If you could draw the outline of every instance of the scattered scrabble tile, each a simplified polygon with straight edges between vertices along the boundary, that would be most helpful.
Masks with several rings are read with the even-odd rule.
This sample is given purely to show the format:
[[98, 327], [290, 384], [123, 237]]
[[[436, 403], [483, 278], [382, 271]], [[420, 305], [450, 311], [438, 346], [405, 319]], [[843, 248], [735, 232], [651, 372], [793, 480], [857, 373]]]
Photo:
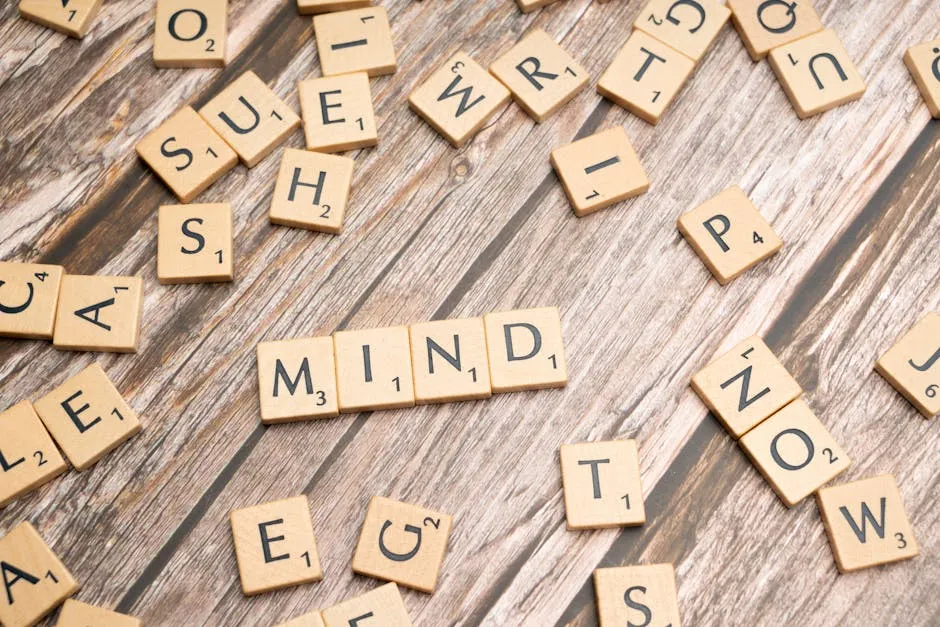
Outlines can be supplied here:
[[42, 339], [52, 339], [61, 280], [64, 271], [61, 266], [53, 265], [6, 262], [0, 262], [0, 336]]
[[766, 345], [762, 339], [751, 335], [692, 377], [691, 387], [734, 437], [738, 438], [798, 397], [802, 392], [799, 385]]
[[559, 312], [556, 307], [541, 308], [491, 313], [484, 316], [491, 381], [493, 392], [505, 392], [560, 387], [565, 387], [568, 378]]
[[804, 401], [797, 399], [741, 437], [739, 443], [765, 478], [788, 507], [792, 507], [838, 475], [851, 464], [850, 458]]
[[102, 0], [20, 0], [19, 9], [21, 15], [25, 18], [76, 38], [83, 38], [89, 29], [102, 4]]
[[556, 1], [557, 0], [517, 0], [517, 1], [522, 12], [527, 13], [548, 5]]
[[409, 95], [409, 106], [455, 147], [461, 147], [481, 129], [494, 113], [510, 99], [510, 91], [465, 53], [459, 51]]
[[61, 282], [53, 340], [54, 345], [57, 349], [112, 352], [136, 352], [143, 305], [143, 285], [140, 277], [102, 276], [64, 275]]
[[339, 407], [343, 413], [371, 410], [409, 407], [415, 404], [409, 337], [407, 327], [392, 327], [368, 330], [342, 331], [333, 335]]
[[372, 590], [360, 596], [346, 601], [322, 611], [321, 614], [325, 627], [370, 627], [369, 622], [378, 627], [413, 627], [397, 586], [393, 583], [389, 583]]
[[916, 324], [890, 349], [877, 362], [875, 368], [900, 393], [926, 417], [930, 418], [940, 412], [940, 315], [930, 312]]
[[368, 76], [365, 72], [313, 79], [301, 81], [298, 88], [304, 126], [307, 149], [323, 152], [339, 152], [377, 145], [378, 137]]
[[678, 223], [679, 230], [721, 285], [726, 284], [753, 266], [779, 251], [783, 243], [744, 192], [738, 186], [732, 186], [679, 218]]
[[599, 80], [597, 87], [598, 93], [651, 124], [657, 125], [662, 115], [682, 88], [695, 66], [695, 62], [679, 52], [642, 31], [635, 30]]
[[236, 165], [238, 158], [225, 141], [189, 106], [183, 108], [146, 136], [136, 146], [137, 153], [171, 189], [182, 203], [189, 202]]
[[339, 414], [336, 387], [336, 375], [333, 350], [333, 341], [331, 337], [314, 337], [280, 341], [259, 343], [257, 347], [258, 377], [262, 422], [266, 424], [335, 416]]
[[470, 318], [435, 321], [411, 325], [409, 329], [416, 402], [420, 404], [479, 399], [491, 397], [491, 390], [485, 333], [482, 318]]
[[234, 510], [229, 514], [242, 589], [246, 596], [320, 580], [322, 576], [307, 497], [303, 495], [260, 505]]
[[141, 426], [135, 412], [125, 401], [98, 364], [94, 363], [34, 403], [35, 409], [45, 426], [76, 470], [85, 470], [104, 456], [140, 431]]
[[78, 583], [44, 542], [33, 526], [27, 522], [21, 522], [0, 540], [0, 556], [5, 594], [0, 594], [0, 623], [6, 627], [27, 627], [35, 624], [78, 590]]
[[56, 627], [142, 627], [142, 621], [137, 618], [80, 602], [73, 599], [66, 600], [60, 613]]
[[576, 215], [581, 217], [626, 199], [645, 193], [649, 187], [649, 179], [623, 127], [617, 126], [558, 148], [551, 152], [551, 162], [561, 181]]
[[773, 49], [822, 30], [823, 25], [810, 0], [728, 0], [728, 6], [731, 10], [733, 22], [751, 57], [755, 61], [762, 59]]
[[300, 14], [316, 14], [334, 11], [343, 11], [368, 7], [372, 5], [372, 0], [297, 0], [298, 8]]
[[355, 573], [398, 583], [406, 587], [429, 593], [434, 591], [446, 550], [453, 521], [452, 516], [414, 505], [376, 496], [371, 499], [352, 563], [352, 568]]
[[905, 511], [895, 478], [890, 475], [883, 475], [821, 489], [817, 494], [817, 500], [838, 568], [844, 573], [911, 558], [919, 554], [919, 549]]
[[319, 611], [312, 611], [279, 624], [275, 627], [325, 627]]
[[287, 148], [284, 153], [274, 190], [269, 215], [271, 223], [336, 234], [341, 231], [353, 177], [354, 160], [347, 157]]
[[608, 568], [599, 568], [594, 571], [594, 584], [600, 627], [617, 627], [625, 625], [659, 625], [680, 627], [680, 621], [675, 572], [672, 563]]
[[228, 0], [157, 0], [154, 27], [154, 64], [159, 68], [182, 67], [186, 68], [209, 67], [223, 67], [225, 63]]
[[645, 521], [645, 512], [641, 482], [638, 452], [635, 440], [592, 442], [562, 445], [560, 453], [566, 516], [568, 529], [594, 529], [642, 525]]
[[287, 137], [302, 124], [300, 119], [253, 71], [247, 71], [206, 104], [199, 113], [220, 136], [234, 149], [243, 163], [251, 169], [288, 138]]
[[364, 71], [371, 77], [394, 73], [398, 69], [387, 12], [384, 7], [379, 6], [317, 15], [313, 18], [314, 32], [323, 76], [329, 76]]
[[586, 70], [558, 44], [541, 29], [535, 29], [490, 66], [490, 72], [510, 90], [517, 103], [538, 123], [550, 116], [577, 95], [590, 80]]
[[158, 213], [158, 236], [157, 273], [159, 282], [165, 284], [233, 281], [233, 235], [231, 206], [226, 203], [214, 204], [170, 205], [160, 206]]
[[731, 11], [717, 0], [651, 0], [641, 12], [634, 23], [636, 29], [643, 31], [684, 54], [696, 62], [701, 59], [730, 17]]
[[904, 61], [916, 83], [933, 117], [940, 119], [940, 38], [909, 48], [905, 55]]
[[803, 119], [860, 98], [866, 89], [865, 83], [835, 32], [827, 29], [774, 49], [769, 54], [769, 61], [799, 117]]
[[0, 507], [53, 479], [68, 468], [65, 462], [29, 401], [22, 401], [0, 414]]

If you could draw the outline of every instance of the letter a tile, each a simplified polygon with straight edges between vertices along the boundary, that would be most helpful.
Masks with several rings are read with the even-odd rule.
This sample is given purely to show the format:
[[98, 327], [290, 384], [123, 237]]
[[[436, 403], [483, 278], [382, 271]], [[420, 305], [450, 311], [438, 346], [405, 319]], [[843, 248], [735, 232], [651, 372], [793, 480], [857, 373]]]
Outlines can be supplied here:
[[823, 26], [819, 16], [810, 0], [728, 0], [728, 6], [732, 12], [732, 20], [753, 61], [761, 60], [773, 49], [822, 30]]
[[273, 224], [304, 228], [338, 235], [342, 228], [353, 178], [354, 160], [347, 157], [289, 148], [284, 152], [271, 203], [269, 217]]
[[335, 416], [339, 414], [336, 387], [336, 375], [334, 362], [333, 341], [331, 337], [314, 337], [280, 341], [259, 343], [257, 347], [258, 377], [262, 422], [268, 424]]
[[376, 329], [336, 332], [333, 337], [336, 366], [338, 395], [340, 411], [345, 413], [372, 410], [410, 407], [415, 404], [409, 336], [406, 326]]
[[368, 76], [363, 72], [353, 74], [306, 80], [299, 83], [298, 89], [308, 150], [331, 153], [377, 145], [378, 137]]
[[917, 85], [933, 117], [940, 120], [940, 38], [910, 48], [906, 53], [904, 59], [906, 65]]
[[372, 590], [369, 592], [326, 609], [321, 612], [325, 627], [348, 627], [353, 626], [368, 627], [367, 623], [371, 621], [378, 627], [412, 627], [412, 623], [409, 617], [397, 586], [393, 583], [388, 583]]
[[626, 625], [648, 625], [681, 627], [680, 621], [675, 572], [672, 563], [608, 568], [599, 568], [594, 571], [594, 583], [599, 623], [600, 627], [622, 627]]
[[730, 10], [717, 0], [651, 0], [635, 20], [634, 27], [645, 32], [675, 49], [698, 63], [730, 17]]
[[494, 393], [562, 387], [567, 384], [568, 377], [559, 312], [556, 307], [541, 308], [493, 313], [484, 316], [491, 382]]
[[637, 448], [635, 440], [592, 442], [563, 445], [560, 450], [567, 528], [571, 530], [635, 526], [645, 524], [645, 512]]
[[890, 349], [877, 362], [875, 368], [886, 380], [927, 418], [935, 416], [940, 410], [940, 315], [930, 312], [916, 324]]
[[142, 621], [137, 618], [80, 602], [69, 598], [62, 607], [56, 627], [142, 627]]
[[136, 352], [143, 306], [143, 286], [140, 277], [65, 275], [62, 280], [57, 310], [53, 344], [57, 349], [66, 350], [116, 352]]
[[396, 72], [397, 66], [387, 11], [383, 6], [336, 12], [314, 16], [313, 22], [320, 63], [324, 77], [363, 71], [372, 77], [390, 74]]
[[153, 54], [155, 67], [170, 68], [174, 67], [191, 68], [221, 67], [225, 65], [228, 1], [224, 0], [157, 0], [154, 25], [154, 43]]
[[0, 507], [46, 483], [68, 469], [62, 457], [29, 401], [23, 400], [0, 414]]
[[0, 336], [42, 339], [52, 339], [63, 270], [62, 266], [24, 263], [0, 262]]
[[21, 15], [27, 19], [79, 39], [83, 38], [90, 28], [94, 19], [102, 5], [102, 0], [69, 0], [64, 2], [60, 0], [20, 0], [19, 9]]
[[411, 345], [416, 402], [422, 404], [487, 398], [492, 395], [484, 326], [481, 318], [471, 318], [435, 321], [411, 325], [409, 329]]
[[232, 281], [234, 276], [232, 212], [231, 206], [226, 203], [213, 204], [165, 205], [158, 209], [158, 238], [157, 273], [159, 282], [163, 284], [217, 282]]

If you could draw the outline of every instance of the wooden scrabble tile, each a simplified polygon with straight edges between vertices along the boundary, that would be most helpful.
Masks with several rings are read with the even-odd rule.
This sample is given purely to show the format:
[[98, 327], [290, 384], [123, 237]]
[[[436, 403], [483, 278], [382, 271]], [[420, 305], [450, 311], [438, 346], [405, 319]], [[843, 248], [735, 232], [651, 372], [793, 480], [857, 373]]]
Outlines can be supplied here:
[[375, 329], [337, 332], [333, 335], [339, 408], [343, 413], [371, 410], [412, 407], [415, 403], [408, 330], [405, 326]]
[[101, 7], [103, 0], [20, 0], [19, 10], [22, 17], [76, 38], [83, 38], [90, 28], [91, 24]]
[[44, 484], [68, 469], [62, 457], [29, 401], [23, 400], [0, 414], [0, 507]]
[[206, 104], [199, 113], [220, 136], [234, 149], [243, 163], [250, 168], [254, 167], [284, 141], [302, 123], [298, 115], [289, 107], [252, 71], [247, 71]]
[[773, 49], [822, 30], [824, 27], [810, 0], [770, 0], [728, 0], [728, 6], [732, 13], [732, 20], [749, 54], [754, 61], [762, 59]]
[[298, 8], [300, 14], [316, 14], [334, 11], [343, 11], [368, 7], [372, 5], [372, 0], [297, 0]]
[[799, 117], [803, 119], [860, 98], [866, 89], [865, 83], [835, 32], [827, 29], [774, 49], [769, 54], [769, 61]]
[[423, 404], [487, 398], [492, 394], [490, 383], [485, 331], [481, 317], [435, 321], [410, 325], [409, 330], [416, 403]]
[[335, 416], [339, 414], [336, 387], [336, 375], [333, 350], [333, 341], [331, 337], [313, 337], [297, 339], [259, 343], [257, 347], [258, 377], [262, 422], [268, 424]]
[[289, 148], [284, 153], [274, 190], [269, 215], [270, 221], [275, 224], [304, 228], [327, 233], [337, 234], [341, 232], [353, 178], [354, 160], [347, 157]]
[[455, 147], [461, 147], [478, 132], [496, 111], [510, 99], [510, 91], [465, 53], [459, 51], [409, 95], [409, 106], [432, 127]]
[[926, 417], [930, 418], [940, 412], [940, 315], [931, 311], [916, 324], [890, 349], [877, 362], [875, 368], [900, 393]]
[[919, 554], [919, 549], [905, 511], [895, 478], [891, 475], [883, 475], [821, 489], [817, 493], [817, 501], [838, 568], [844, 573], [911, 558]]
[[517, 0], [519, 6], [522, 12], [527, 13], [548, 5], [556, 1], [557, 0]]
[[2, 565], [5, 594], [0, 594], [0, 623], [6, 627], [28, 627], [37, 623], [78, 590], [79, 585], [56, 556], [48, 547], [32, 525], [24, 521], [15, 527], [0, 540], [0, 561]]
[[137, 153], [171, 189], [181, 202], [188, 203], [236, 165], [238, 158], [225, 141], [189, 106], [183, 108], [146, 136], [136, 146]]
[[637, 447], [635, 440], [592, 442], [563, 445], [560, 450], [561, 466], [567, 525], [568, 530], [620, 527], [642, 525], [646, 521]]
[[695, 66], [695, 62], [679, 52], [642, 31], [634, 30], [611, 64], [601, 77], [597, 85], [597, 92], [651, 124], [656, 125], [665, 111], [682, 88]]
[[797, 399], [758, 425], [741, 437], [739, 443], [761, 473], [788, 507], [792, 507], [838, 475], [851, 464], [850, 458], [808, 406], [802, 399]]
[[53, 344], [57, 349], [68, 350], [114, 352], [136, 352], [143, 306], [143, 285], [140, 277], [64, 275], [61, 282], [53, 340]]
[[64, 270], [62, 266], [54, 265], [7, 262], [0, 262], [0, 336], [42, 339], [52, 339], [61, 280]]
[[233, 281], [233, 234], [231, 205], [225, 203], [213, 204], [171, 205], [160, 206], [158, 213], [158, 238], [157, 273], [159, 282], [163, 284], [215, 282]]
[[933, 117], [940, 119], [940, 38], [909, 48], [905, 55], [904, 61], [916, 83]]
[[60, 613], [56, 627], [141, 627], [143, 623], [140, 619], [77, 601], [73, 599], [66, 600]]
[[409, 617], [397, 586], [393, 583], [388, 583], [359, 596], [324, 610], [321, 613], [325, 627], [370, 627], [369, 622], [373, 623], [376, 627], [412, 627], [412, 623]]
[[76, 470], [83, 471], [140, 431], [141, 425], [134, 410], [129, 406], [98, 364], [93, 363], [48, 394], [34, 402], [36, 412], [53, 438]]
[[301, 495], [294, 497], [236, 510], [230, 511], [230, 520], [242, 589], [246, 596], [320, 580], [323, 574], [320, 566], [307, 496]]
[[377, 145], [378, 137], [368, 77], [364, 72], [313, 79], [301, 81], [298, 88], [304, 126], [307, 149], [322, 152], [339, 152]]
[[568, 377], [560, 319], [557, 307], [549, 307], [485, 314], [484, 319], [492, 392], [504, 392], [562, 387], [567, 384]]
[[182, 67], [186, 68], [209, 67], [223, 67], [225, 63], [228, 0], [157, 0], [154, 27], [154, 64], [159, 68]]
[[730, 17], [731, 12], [723, 3], [716, 0], [651, 0], [641, 12], [634, 23], [634, 27], [652, 36], [682, 53], [697, 62], [702, 58]]
[[324, 627], [324, 624], [321, 615], [319, 611], [312, 611], [310, 612], [276, 625], [276, 627]]
[[645, 193], [649, 187], [649, 179], [623, 127], [617, 126], [555, 149], [551, 153], [551, 162], [562, 183], [576, 216], [582, 217], [626, 199]]
[[600, 627], [619, 627], [625, 625], [661, 625], [680, 627], [680, 620], [675, 573], [672, 563], [608, 568], [599, 568], [594, 571], [594, 584]]
[[329, 76], [364, 71], [371, 77], [394, 73], [398, 69], [387, 12], [384, 7], [379, 6], [317, 15], [313, 18], [314, 32], [323, 76]]
[[738, 186], [732, 186], [679, 218], [678, 223], [679, 230], [721, 285], [726, 284], [753, 266], [779, 251], [784, 244], [744, 192]]
[[798, 397], [802, 392], [801, 388], [760, 337], [751, 336], [738, 344], [728, 352], [714, 360], [692, 378], [691, 385], [696, 393], [735, 438], [739, 438], [751, 429]]
[[453, 518], [449, 515], [406, 503], [376, 496], [371, 499], [352, 563], [352, 570], [358, 574], [395, 582], [406, 587], [429, 593], [434, 591], [447, 547]]
[[510, 90], [517, 103], [537, 122], [543, 121], [576, 96], [589, 81], [589, 74], [574, 58], [541, 29], [535, 29], [490, 66], [490, 72]]

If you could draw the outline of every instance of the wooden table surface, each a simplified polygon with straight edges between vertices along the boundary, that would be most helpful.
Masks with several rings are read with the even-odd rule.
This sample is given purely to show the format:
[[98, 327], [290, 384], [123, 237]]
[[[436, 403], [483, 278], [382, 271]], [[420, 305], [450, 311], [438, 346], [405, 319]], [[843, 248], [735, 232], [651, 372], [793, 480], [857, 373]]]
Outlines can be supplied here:
[[[236, 281], [230, 285], [160, 286], [155, 279], [157, 208], [175, 199], [134, 154], [135, 142], [185, 103], [202, 104], [245, 70], [254, 70], [297, 110], [297, 80], [320, 74], [311, 25], [291, 0], [230, 1], [229, 61], [224, 70], [157, 70], [152, 65], [153, 1], [107, 0], [88, 37], [79, 42], [20, 19], [11, 0], [0, 11], [0, 259], [63, 264], [70, 273], [137, 274], [146, 285], [142, 335], [137, 355], [56, 352], [47, 342], [0, 340], [0, 407], [39, 397], [94, 360], [102, 365], [142, 418], [143, 432], [83, 474], [73, 471], [0, 511], [0, 533], [30, 519], [83, 585], [76, 598], [138, 615], [151, 625], [265, 625], [363, 593], [377, 582], [351, 574], [350, 561], [368, 500], [377, 493], [453, 513], [456, 523], [436, 594], [403, 593], [415, 625], [592, 625], [597, 621], [590, 575], [597, 566], [674, 561], [684, 625], [940, 625], [939, 420], [926, 421], [872, 369], [875, 360], [927, 311], [940, 309], [940, 135], [901, 59], [908, 46], [940, 36], [940, 5], [934, 0], [816, 0], [823, 22], [837, 31], [869, 84], [861, 101], [800, 122], [767, 63], [752, 63], [734, 29], [727, 26], [658, 127], [650, 126], [597, 96], [593, 86], [627, 36], [641, 1], [565, 0], [524, 16], [512, 0], [387, 0], [400, 70], [371, 82], [380, 132], [379, 147], [357, 152], [354, 191], [341, 237], [273, 226], [266, 215], [282, 148], [250, 171], [240, 165], [200, 197], [199, 202], [231, 202], [235, 213]], [[267, 427], [260, 424], [255, 355], [257, 342], [550, 304], [561, 309], [570, 373], [567, 389], [500, 395], [489, 400], [373, 413]], [[762, 335], [805, 389], [805, 398], [855, 460], [840, 481], [893, 472], [922, 550], [918, 559], [839, 576], [813, 498], [788, 511], [687, 385], [691, 376], [715, 355], [753, 332]], [[535, 26], [561, 41], [590, 71], [593, 83], [558, 114], [538, 126], [515, 104], [506, 105], [468, 146], [456, 151], [408, 109], [406, 96], [452, 52], [462, 48], [486, 66]], [[325, 573], [323, 582], [250, 598], [241, 594], [227, 515], [230, 509], [307, 493]], [[639, 440], [648, 522], [641, 529], [566, 532], [557, 449], [563, 443], [616, 437]], [[743, 187], [786, 242], [783, 251], [725, 287], [719, 286], [676, 230], [676, 217], [733, 183]], [[624, 124], [651, 178], [650, 193], [584, 219], [575, 218], [547, 159], [551, 148], [616, 124]], [[303, 146], [299, 130], [287, 145]]]

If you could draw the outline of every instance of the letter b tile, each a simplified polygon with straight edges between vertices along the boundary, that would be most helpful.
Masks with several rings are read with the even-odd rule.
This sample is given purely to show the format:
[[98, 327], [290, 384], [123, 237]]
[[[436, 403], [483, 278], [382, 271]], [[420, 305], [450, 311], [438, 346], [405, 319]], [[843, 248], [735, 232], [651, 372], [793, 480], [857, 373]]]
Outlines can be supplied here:
[[509, 311], [487, 314], [484, 318], [490, 369], [491, 385], [495, 393], [561, 387], [566, 386], [568, 378], [559, 312], [556, 307]]
[[626, 625], [639, 625], [680, 627], [680, 621], [675, 572], [672, 564], [652, 564], [598, 569], [594, 571], [594, 583], [599, 623], [600, 627], [622, 627]]

